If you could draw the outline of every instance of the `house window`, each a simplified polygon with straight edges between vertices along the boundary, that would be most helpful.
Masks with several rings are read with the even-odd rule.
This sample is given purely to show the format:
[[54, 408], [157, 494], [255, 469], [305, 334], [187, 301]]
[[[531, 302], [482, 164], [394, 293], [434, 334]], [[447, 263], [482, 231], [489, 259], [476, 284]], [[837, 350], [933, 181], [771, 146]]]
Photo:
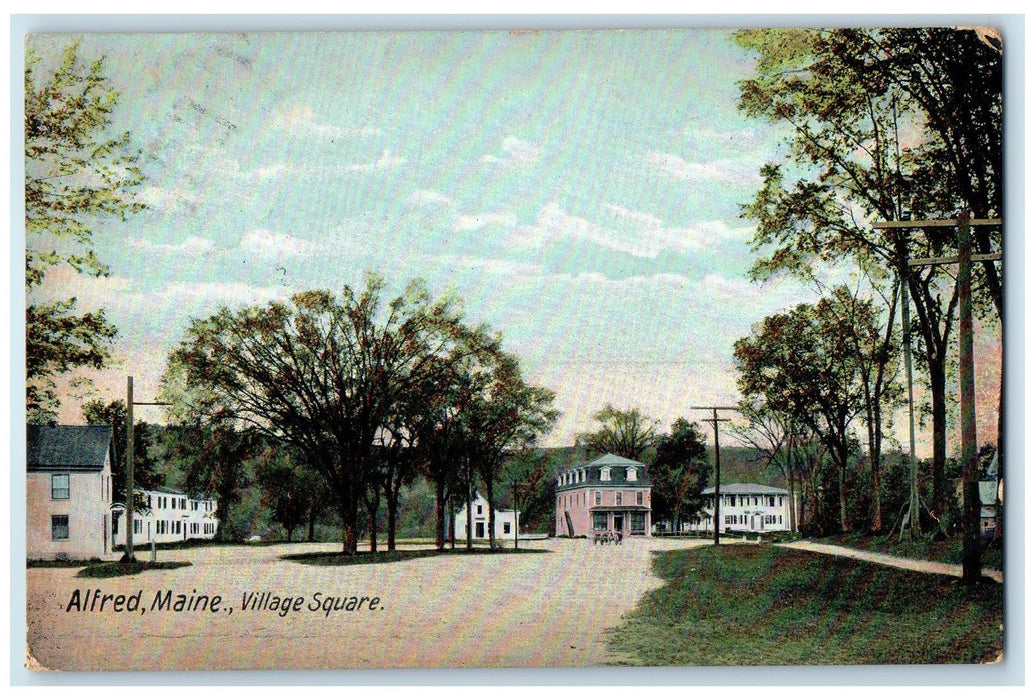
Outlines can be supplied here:
[[503, 523], [503, 530], [504, 534], [509, 534], [511, 531], [511, 524], [508, 520]]
[[766, 496], [767, 504], [769, 507], [775, 506], [775, 497], [773, 496]]
[[477, 508], [476, 513], [479, 515], [483, 514], [482, 513], [482, 505], [478, 505]]
[[643, 492], [637, 492], [636, 497], [636, 501], [637, 505], [643, 505]]
[[601, 468], [600, 477], [600, 481], [611, 481], [611, 471], [609, 467]]
[[601, 492], [597, 491], [596, 493], [595, 491], [595, 505], [597, 505], [598, 506], [602, 504], [602, 497]]
[[615, 504], [618, 505], [622, 505], [622, 493], [618, 491], [615, 495]]
[[593, 530], [607, 530], [607, 517], [606, 513], [593, 513]]
[[52, 515], [52, 540], [69, 540], [69, 515]]
[[631, 534], [645, 534], [646, 529], [645, 525], [646, 521], [645, 514], [641, 512], [642, 513], [633, 513], [631, 517]]
[[636, 481], [637, 477], [637, 468], [628, 467], [626, 473], [626, 480], [631, 482]]
[[52, 499], [57, 500], [67, 500], [70, 496], [70, 487], [69, 474], [54, 474], [52, 477]]

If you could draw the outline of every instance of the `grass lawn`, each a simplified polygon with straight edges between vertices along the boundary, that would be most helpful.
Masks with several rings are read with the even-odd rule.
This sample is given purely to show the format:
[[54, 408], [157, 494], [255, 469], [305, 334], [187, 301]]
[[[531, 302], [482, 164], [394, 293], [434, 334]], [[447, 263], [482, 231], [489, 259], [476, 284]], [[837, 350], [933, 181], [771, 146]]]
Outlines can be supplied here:
[[327, 553], [323, 552], [284, 555], [281, 559], [317, 566], [342, 566], [387, 563], [439, 556], [460, 556], [464, 555], [477, 556], [490, 556], [537, 553], [547, 553], [548, 550], [528, 548], [491, 550], [486, 547], [473, 549], [469, 551], [464, 548], [437, 550], [432, 547], [427, 549], [413, 550], [380, 551], [373, 553], [360, 551], [353, 555], [347, 555], [340, 552]]
[[144, 571], [158, 569], [172, 569], [189, 566], [188, 562], [154, 562], [137, 561], [128, 563], [116, 562], [110, 562], [94, 563], [77, 573], [75, 577], [86, 578], [112, 578], [120, 576], [133, 575]]
[[760, 665], [977, 663], [994, 659], [1002, 648], [1003, 586], [985, 580], [981, 585], [969, 590], [952, 577], [917, 573], [841, 558], [764, 546], [728, 546], [656, 553], [654, 569], [666, 582], [662, 588], [647, 594], [611, 633], [611, 649], [630, 656], [633, 663], [649, 665]]

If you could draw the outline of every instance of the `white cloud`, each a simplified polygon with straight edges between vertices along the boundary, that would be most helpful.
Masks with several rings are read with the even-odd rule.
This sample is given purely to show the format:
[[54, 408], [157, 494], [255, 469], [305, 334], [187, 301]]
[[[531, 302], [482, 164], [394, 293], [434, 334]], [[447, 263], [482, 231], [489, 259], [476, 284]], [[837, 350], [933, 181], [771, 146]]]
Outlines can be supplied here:
[[240, 247], [252, 253], [263, 256], [275, 258], [293, 257], [314, 251], [317, 246], [311, 242], [286, 234], [279, 233], [263, 229], [256, 229], [247, 232], [240, 238]]
[[652, 152], [646, 155], [646, 161], [651, 167], [665, 175], [680, 180], [710, 182], [722, 184], [749, 187], [759, 184], [760, 179], [755, 166], [735, 161], [725, 160], [698, 162], [688, 162], [676, 154]]
[[433, 258], [436, 262], [441, 263], [445, 266], [455, 270], [466, 269], [476, 269], [481, 273], [508, 276], [533, 277], [539, 278], [540, 268], [537, 264], [506, 260], [486, 258], [464, 255], [440, 255]]
[[150, 207], [159, 210], [166, 210], [181, 205], [194, 205], [200, 200], [196, 195], [179, 188], [165, 189], [153, 186], [149, 186], [142, 189], [137, 196], [139, 200]]
[[613, 213], [616, 219], [638, 225], [642, 225], [652, 228], [659, 228], [663, 222], [659, 218], [649, 213], [637, 212], [633, 211], [621, 206], [612, 204], [606, 204], [604, 208]]
[[449, 205], [453, 204], [453, 199], [446, 195], [435, 190], [423, 189], [419, 189], [411, 193], [407, 199], [407, 203], [412, 206], [435, 205]]
[[292, 134], [303, 135], [313, 135], [330, 139], [363, 136], [380, 135], [383, 130], [373, 127], [347, 127], [317, 122], [314, 110], [307, 105], [295, 105], [274, 115], [273, 120], [274, 127]]
[[487, 154], [481, 158], [483, 163], [494, 163], [504, 165], [528, 165], [537, 162], [541, 155], [541, 148], [532, 142], [522, 140], [512, 136], [505, 137], [501, 145], [502, 156]]
[[514, 235], [509, 238], [508, 244], [515, 248], [540, 248], [551, 242], [573, 239], [584, 241], [641, 258], [656, 258], [664, 249], [684, 252], [705, 250], [725, 240], [747, 241], [751, 234], [752, 228], [731, 228], [721, 220], [697, 222], [685, 227], [666, 227], [660, 218], [650, 213], [634, 211], [616, 204], [607, 204], [604, 208], [611, 226], [605, 227], [585, 218], [568, 214], [555, 202], [542, 208], [534, 225], [519, 227]]
[[158, 252], [168, 254], [178, 254], [194, 256], [208, 253], [214, 249], [214, 243], [209, 239], [197, 236], [190, 236], [181, 243], [173, 244], [157, 243], [146, 239], [136, 238], [128, 238], [127, 242], [129, 246], [147, 252]]
[[264, 304], [274, 299], [284, 298], [290, 293], [286, 287], [261, 287], [239, 282], [171, 282], [155, 293], [146, 295], [152, 298], [158, 306], [174, 305], [181, 309], [190, 309], [197, 316], [205, 310], [218, 305], [225, 305], [231, 307]]
[[408, 160], [404, 157], [392, 155], [388, 149], [385, 149], [377, 160], [372, 162], [352, 164], [344, 167], [343, 170], [347, 172], [368, 172], [389, 169], [405, 164]]
[[478, 230], [490, 225], [514, 226], [517, 222], [515, 214], [511, 212], [503, 211], [505, 212], [487, 213], [459, 216], [454, 223], [453, 228], [454, 231], [473, 231]]

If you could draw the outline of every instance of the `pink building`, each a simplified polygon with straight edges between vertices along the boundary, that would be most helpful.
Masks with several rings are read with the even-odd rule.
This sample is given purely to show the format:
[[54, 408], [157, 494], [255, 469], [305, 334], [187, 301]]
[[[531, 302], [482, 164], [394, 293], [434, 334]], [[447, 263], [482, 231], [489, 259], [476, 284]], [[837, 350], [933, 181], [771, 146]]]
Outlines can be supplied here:
[[611, 454], [592, 460], [562, 471], [557, 477], [555, 533], [560, 536], [592, 536], [596, 533], [615, 532], [627, 536], [649, 536], [651, 528], [651, 487], [645, 464]]

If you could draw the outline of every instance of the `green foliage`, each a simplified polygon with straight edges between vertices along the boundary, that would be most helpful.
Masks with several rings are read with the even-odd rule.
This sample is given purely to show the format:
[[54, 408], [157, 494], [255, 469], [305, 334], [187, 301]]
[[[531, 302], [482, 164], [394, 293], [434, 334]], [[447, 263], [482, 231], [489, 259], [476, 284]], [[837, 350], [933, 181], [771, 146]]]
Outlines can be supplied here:
[[[84, 422], [89, 425], [107, 425], [113, 427], [112, 458], [112, 474], [113, 496], [116, 501], [125, 502], [126, 478], [126, 453], [127, 439], [125, 402], [116, 400], [105, 404], [101, 399], [94, 399], [82, 405], [81, 410]], [[153, 454], [153, 449], [161, 439], [162, 427], [135, 420], [134, 431], [134, 483], [137, 488], [153, 489], [165, 484], [164, 477], [158, 470], [159, 465]]]
[[696, 423], [691, 425], [685, 418], [678, 418], [672, 425], [670, 431], [658, 439], [654, 458], [650, 465], [652, 521], [668, 519], [673, 523], [673, 530], [679, 530], [684, 518], [700, 512], [706, 498], [701, 494], [709, 480], [709, 471], [704, 437]]
[[602, 454], [608, 453], [646, 463], [650, 460], [650, 454], [654, 447], [657, 437], [655, 428], [657, 421], [653, 421], [635, 408], [625, 410], [616, 408], [608, 404], [594, 415], [594, 420], [600, 425], [595, 431], [578, 435], [578, 441], [586, 446], [590, 451]]
[[313, 501], [317, 496], [316, 491], [322, 480], [319, 476], [294, 463], [288, 451], [271, 446], [263, 450], [259, 457], [256, 472], [256, 479], [262, 490], [262, 505], [267, 509], [270, 519], [285, 529], [288, 543], [292, 541], [295, 532], [306, 520], [313, 506]]
[[26, 311], [27, 409], [31, 422], [53, 421], [59, 404], [53, 377], [81, 367], [101, 368], [109, 358], [109, 346], [117, 331], [101, 312], [77, 313], [75, 297], [44, 304], [32, 301], [32, 292], [43, 284], [48, 268], [65, 264], [77, 271], [97, 276], [109, 274], [92, 249], [92, 227], [103, 218], [123, 219], [145, 207], [133, 194], [143, 179], [137, 163], [140, 154], [129, 152], [129, 134], [110, 135], [111, 116], [118, 97], [103, 74], [103, 59], [83, 67], [76, 44], [67, 46], [53, 75], [41, 75], [40, 60], [30, 48], [25, 55], [25, 177], [26, 285], [29, 301]]
[[[503, 452], [531, 441], [553, 421], [552, 392], [522, 382], [516, 359], [499, 351], [499, 335], [463, 324], [459, 300], [449, 295], [433, 301], [421, 282], [414, 280], [400, 296], [384, 302], [384, 280], [369, 274], [360, 292], [344, 286], [340, 298], [321, 290], [298, 293], [288, 301], [230, 311], [225, 307], [209, 318], [194, 320], [181, 344], [171, 354], [165, 381], [165, 396], [174, 402], [174, 412], [187, 426], [203, 419], [207, 425], [244, 426], [268, 442], [288, 448], [295, 463], [317, 472], [326, 484], [343, 528], [343, 550], [354, 554], [361, 526], [359, 511], [365, 505], [369, 526], [379, 527], [382, 492], [387, 498], [391, 518], [399, 490], [423, 463], [431, 473], [445, 464], [436, 497], [456, 483], [456, 459], [466, 459], [488, 479], [501, 462]], [[233, 475], [227, 461], [226, 479]]]
[[253, 459], [258, 455], [262, 446], [255, 432], [239, 430], [227, 422], [208, 421], [171, 426], [166, 435], [171, 444], [166, 456], [183, 475], [182, 488], [190, 494], [214, 494], [217, 499], [215, 515], [219, 522], [216, 538], [222, 541], [238, 541], [252, 532], [247, 523], [238, 523], [234, 518], [235, 506], [241, 501], [246, 489], [254, 477]]
[[[850, 259], [878, 290], [893, 292], [900, 275], [905, 275], [915, 316], [911, 334], [921, 346], [918, 355], [931, 385], [935, 483], [933, 505], [940, 507], [945, 496], [944, 467], [946, 452], [946, 370], [957, 299], [955, 285], [938, 266], [905, 268], [906, 259], [945, 255], [955, 249], [953, 229], [874, 230], [871, 221], [950, 219], [967, 209], [980, 218], [1002, 214], [1002, 50], [989, 35], [973, 29], [925, 28], [815, 30], [747, 30], [736, 33], [738, 43], [757, 52], [755, 75], [741, 83], [740, 109], [746, 114], [790, 127], [785, 160], [762, 166], [763, 185], [741, 215], [759, 222], [752, 244], [761, 255], [751, 271], [756, 280], [788, 273], [814, 282], [822, 265]], [[977, 299], [1001, 315], [1001, 275], [994, 263], [984, 263], [978, 272]], [[1001, 229], [977, 227], [971, 231], [975, 251], [984, 253], [1002, 250]], [[879, 465], [879, 432], [881, 420], [871, 422], [871, 461]]]
[[786, 665], [974, 663], [993, 660], [1003, 646], [1003, 587], [995, 582], [969, 589], [950, 577], [906, 571], [853, 560], [763, 546], [741, 545], [666, 552], [656, 555], [654, 570], [667, 583], [648, 594], [611, 634], [611, 649], [630, 656], [632, 663], [654, 665]]

